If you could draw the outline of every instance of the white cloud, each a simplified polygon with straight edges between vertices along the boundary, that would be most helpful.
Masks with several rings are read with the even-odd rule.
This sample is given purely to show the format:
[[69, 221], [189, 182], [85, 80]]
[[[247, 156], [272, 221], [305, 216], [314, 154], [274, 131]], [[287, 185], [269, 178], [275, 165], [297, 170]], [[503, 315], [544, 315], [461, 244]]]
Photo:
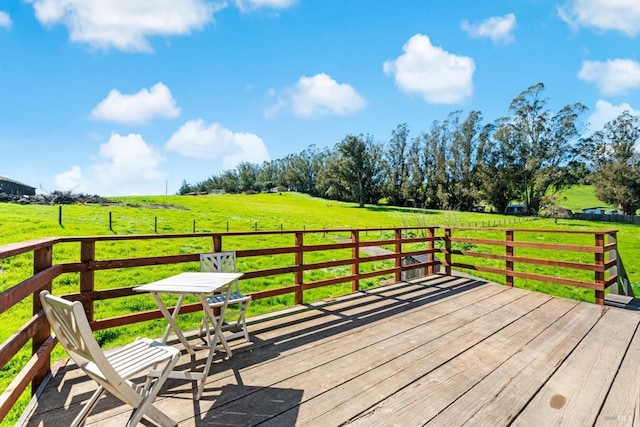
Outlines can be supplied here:
[[91, 117], [97, 120], [109, 121], [132, 124], [146, 124], [155, 117], [172, 118], [178, 117], [181, 109], [176, 106], [176, 101], [173, 97], [168, 87], [161, 83], [158, 83], [149, 90], [145, 88], [132, 95], [123, 94], [116, 89], [112, 89], [106, 98], [99, 103], [91, 112]]
[[104, 1], [70, 0], [25, 0], [33, 5], [36, 17], [41, 24], [49, 26], [61, 24], [67, 27], [71, 41], [87, 44], [94, 49], [114, 49], [131, 52], [152, 52], [149, 37], [160, 36], [187, 35], [193, 30], [202, 29], [204, 25], [213, 20], [213, 14], [224, 6], [215, 6], [205, 0], [165, 0], [143, 1], [118, 0]]
[[285, 110], [290, 109], [297, 118], [311, 118], [326, 115], [347, 115], [362, 110], [366, 105], [366, 99], [347, 83], [340, 84], [326, 74], [321, 73], [310, 77], [302, 76], [293, 88], [288, 88], [277, 94], [273, 90], [271, 94], [278, 97], [278, 101], [266, 111], [267, 117], [272, 117]]
[[511, 43], [515, 40], [513, 34], [516, 27], [516, 16], [512, 13], [507, 14], [507, 15], [495, 17], [491, 17], [477, 24], [471, 24], [466, 20], [462, 22], [461, 27], [471, 38], [490, 38], [493, 44], [507, 44]]
[[152, 147], [145, 142], [141, 135], [135, 134], [121, 135], [114, 133], [107, 142], [101, 145], [98, 155], [93, 163], [88, 169], [89, 173], [84, 173], [79, 166], [73, 166], [68, 170], [57, 175], [54, 180], [58, 189], [82, 193], [98, 194], [102, 196], [125, 195], [138, 193], [155, 194], [162, 194], [165, 189], [165, 173], [159, 169], [160, 164], [164, 161], [163, 157]]
[[12, 25], [12, 20], [9, 14], [5, 12], [0, 10], [0, 28], [5, 27], [3, 28], [10, 29]]
[[592, 114], [588, 117], [589, 128], [585, 133], [587, 135], [600, 130], [604, 127], [604, 124], [618, 117], [622, 112], [627, 111], [632, 115], [636, 116], [640, 116], [640, 110], [636, 110], [629, 103], [622, 103], [618, 105], [614, 105], [604, 100], [598, 100], [596, 103], [596, 107]]
[[421, 34], [415, 34], [403, 47], [404, 53], [396, 59], [387, 61], [382, 65], [385, 74], [394, 76], [397, 86], [404, 92], [411, 95], [415, 94], [423, 97], [426, 102], [437, 104], [449, 104], [460, 103], [472, 94], [473, 90], [472, 79], [475, 68], [475, 64], [472, 58], [453, 54], [431, 44], [429, 37]]
[[593, 28], [599, 31], [618, 31], [627, 36], [634, 37], [640, 33], [640, 1], [636, 0], [569, 0], [564, 6], [558, 7], [558, 13], [561, 19], [575, 29], [582, 27]]
[[285, 9], [291, 6], [296, 3], [296, 0], [235, 0], [236, 5], [241, 11], [245, 12], [249, 11], [263, 8], [274, 9]]
[[53, 179], [57, 190], [64, 191], [70, 191], [78, 193], [82, 193], [87, 192], [87, 188], [88, 180], [83, 176], [80, 166], [74, 165], [69, 170], [59, 174]]
[[92, 166], [92, 171], [96, 180], [101, 184], [116, 185], [133, 183], [142, 181], [157, 180], [163, 177], [164, 173], [158, 169], [160, 164], [164, 160], [160, 154], [147, 144], [140, 134], [129, 134], [124, 137], [114, 132], [107, 143], [101, 145], [99, 153], [100, 161]]
[[228, 169], [234, 168], [239, 163], [243, 161], [259, 164], [270, 159], [269, 153], [263, 140], [254, 134], [238, 132], [233, 132], [217, 123], [208, 125], [201, 119], [188, 121], [174, 133], [163, 147], [168, 151], [176, 152], [185, 157], [204, 159], [222, 160], [223, 168]]
[[601, 93], [605, 95], [616, 95], [623, 94], [634, 89], [640, 88], [640, 63], [629, 59], [615, 59], [604, 62], [594, 61], [583, 61], [581, 69], [577, 75], [581, 79], [590, 82], [595, 83]]

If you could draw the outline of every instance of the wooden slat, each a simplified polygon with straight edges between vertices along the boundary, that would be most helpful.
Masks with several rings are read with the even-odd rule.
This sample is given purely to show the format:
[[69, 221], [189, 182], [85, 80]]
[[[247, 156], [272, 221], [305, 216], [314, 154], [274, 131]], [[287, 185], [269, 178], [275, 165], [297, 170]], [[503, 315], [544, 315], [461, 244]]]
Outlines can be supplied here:
[[41, 239], [37, 239], [21, 242], [0, 245], [0, 260], [19, 255], [32, 252], [46, 247], [51, 246], [60, 241], [60, 238], [43, 238]]
[[598, 414], [616, 374], [617, 368], [621, 364], [631, 338], [636, 330], [640, 316], [636, 313], [613, 308], [608, 310], [574, 351], [546, 383], [524, 410], [514, 421], [513, 426], [550, 425], [591, 425], [596, 421]]
[[640, 422], [640, 400], [636, 392], [640, 389], [640, 327], [632, 339], [612, 386], [608, 393], [604, 404], [599, 414], [596, 422], [596, 426], [609, 426], [613, 424], [624, 426]]
[[570, 354], [598, 320], [602, 308], [591, 304], [579, 303], [575, 308], [564, 314], [554, 323], [488, 375], [434, 418], [426, 425], [430, 427], [443, 426], [484, 426], [489, 427], [509, 425], [513, 418], [525, 407], [529, 400], [553, 373], [562, 362]]
[[93, 261], [89, 263], [89, 269], [94, 270], [99, 270], [136, 267], [170, 264], [175, 263], [190, 262], [199, 260], [199, 254], [187, 254], [185, 255], [174, 255], [151, 257], [146, 257], [123, 259], [105, 260]]
[[24, 299], [41, 290], [46, 286], [54, 279], [61, 274], [63, 269], [61, 265], [54, 265], [34, 275], [30, 278], [0, 293], [0, 314], [4, 313], [10, 308]]
[[0, 345], [0, 369], [4, 368], [9, 361], [33, 336], [34, 332], [44, 327], [46, 323], [44, 315], [42, 312], [38, 315], [34, 316], [15, 333], [12, 335]]
[[[262, 386], [260, 390], [254, 390], [243, 399], [233, 396], [234, 401], [224, 405], [216, 404], [207, 412], [207, 416], [216, 418], [228, 414], [242, 414], [249, 407], [256, 407], [257, 420], [264, 421], [267, 416], [274, 416], [286, 409], [294, 412], [300, 425], [306, 416], [302, 411], [334, 406], [336, 398], [356, 406], [368, 401], [353, 400], [354, 391], [376, 384], [367, 373], [372, 371], [383, 377], [387, 377], [399, 371], [404, 372], [402, 368], [414, 360], [413, 366], [428, 365], [436, 366], [461, 347], [472, 345], [472, 340], [459, 339], [474, 329], [471, 324], [494, 310], [502, 315], [502, 322], [508, 322], [518, 309], [504, 309], [505, 302], [527, 297], [517, 289], [511, 289], [479, 303], [469, 305], [464, 309], [456, 309], [460, 305], [443, 303], [429, 306], [428, 310], [419, 310], [401, 315], [397, 318], [398, 322], [383, 321], [357, 331], [349, 337], [339, 337], [328, 347], [322, 346], [314, 351], [312, 361], [307, 354], [296, 354], [280, 362], [277, 371], [267, 371], [271, 366], [241, 372], [243, 383]], [[274, 395], [279, 390], [304, 390], [304, 402], [281, 402]], [[266, 424], [272, 426], [293, 425], [277, 415]], [[419, 326], [423, 334], [413, 335], [414, 340], [407, 340], [404, 335]], [[331, 390], [325, 407], [314, 398], [322, 398], [327, 390]], [[331, 420], [324, 418], [324, 425], [341, 425], [335, 419]], [[231, 416], [224, 419], [231, 424], [244, 424]], [[487, 333], [484, 327], [478, 329], [478, 338]], [[537, 306], [549, 297], [535, 298]], [[409, 380], [410, 375], [406, 375], [405, 381]], [[356, 384], [350, 379], [358, 379]], [[304, 404], [297, 408], [296, 403]], [[322, 363], [320, 357], [328, 362]], [[527, 304], [523, 301], [522, 308]], [[344, 388], [347, 384], [352, 387]]]
[[351, 275], [344, 276], [312, 282], [305, 283], [301, 286], [305, 290], [326, 286], [349, 282], [355, 279], [358, 276]]
[[0, 396], [0, 420], [6, 416], [20, 396], [26, 389], [29, 384], [42, 368], [48, 365], [50, 354], [57, 342], [56, 338], [50, 337], [29, 360], [26, 365], [15, 377]]
[[[361, 416], [353, 425], [421, 425], [433, 418], [507, 360], [519, 352], [532, 340], [557, 320], [561, 316], [578, 303], [566, 300], [555, 299], [549, 300], [497, 331], [492, 327], [494, 333], [451, 360], [431, 371], [427, 369], [416, 373], [417, 378], [413, 384], [399, 390], [377, 405], [365, 415]], [[403, 408], [399, 410], [390, 411], [385, 408]]]
[[309, 264], [306, 264], [302, 267], [303, 271], [309, 271], [319, 269], [324, 269], [343, 266], [347, 265], [351, 265], [354, 263], [354, 259], [348, 258], [350, 259], [334, 260], [325, 262], [321, 262]]
[[[359, 426], [388, 425], [421, 425], [424, 420], [421, 416], [425, 409], [418, 411], [404, 410], [403, 390], [410, 390], [416, 386], [416, 381], [468, 350], [548, 301], [550, 297], [539, 294], [529, 294], [506, 305], [503, 301], [499, 309], [489, 312], [466, 324], [458, 325], [451, 320], [447, 321], [456, 329], [451, 329], [439, 339], [433, 341], [434, 349], [431, 345], [418, 347], [415, 351], [421, 356], [413, 360], [407, 358], [408, 354], [397, 358], [387, 368], [374, 371], [369, 375], [358, 377], [360, 388], [368, 389], [377, 397], [383, 398], [374, 405], [370, 404], [378, 398], [361, 398], [362, 403], [358, 402], [353, 404], [361, 409], [364, 404], [369, 406], [348, 425]], [[508, 291], [493, 298], [484, 305], [509, 295], [517, 295], [518, 289], [508, 287]], [[414, 400], [418, 400], [419, 392], [413, 395]], [[464, 310], [458, 315], [465, 316]]]

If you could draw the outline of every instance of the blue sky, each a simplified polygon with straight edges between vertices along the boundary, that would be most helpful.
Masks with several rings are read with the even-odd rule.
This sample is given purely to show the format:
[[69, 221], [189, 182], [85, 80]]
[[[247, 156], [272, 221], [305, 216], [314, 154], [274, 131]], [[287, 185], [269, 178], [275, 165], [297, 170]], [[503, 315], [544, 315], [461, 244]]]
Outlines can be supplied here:
[[407, 122], [413, 137], [429, 129], [434, 120], [444, 120], [451, 111], [482, 110], [485, 123], [507, 114], [510, 101], [531, 85], [544, 82], [551, 110], [579, 101], [590, 109], [583, 119], [593, 132], [625, 109], [640, 115], [640, 0], [494, 0], [490, 1], [380, 0], [138, 0], [0, 0], [0, 175], [37, 187], [39, 191], [68, 190], [103, 195], [156, 194], [175, 193], [183, 180], [193, 184], [243, 161], [258, 163], [298, 152], [312, 145], [331, 148], [349, 134], [370, 134], [378, 141], [387, 141], [396, 125]]

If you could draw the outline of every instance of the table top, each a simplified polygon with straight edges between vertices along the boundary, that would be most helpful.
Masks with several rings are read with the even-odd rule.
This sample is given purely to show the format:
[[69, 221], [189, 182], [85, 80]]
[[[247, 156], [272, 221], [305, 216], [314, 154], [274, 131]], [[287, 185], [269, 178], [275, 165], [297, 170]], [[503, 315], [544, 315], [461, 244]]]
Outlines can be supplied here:
[[212, 293], [224, 287], [228, 284], [242, 277], [243, 273], [199, 272], [185, 272], [133, 288], [134, 291], [143, 292], [152, 292], [176, 294], [207, 294]]

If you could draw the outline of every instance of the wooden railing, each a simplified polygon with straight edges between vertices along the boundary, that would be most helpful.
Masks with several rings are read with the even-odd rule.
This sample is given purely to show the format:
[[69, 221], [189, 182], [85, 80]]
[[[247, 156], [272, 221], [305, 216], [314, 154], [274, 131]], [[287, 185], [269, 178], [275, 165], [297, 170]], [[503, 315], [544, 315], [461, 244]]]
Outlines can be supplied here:
[[[294, 294], [296, 304], [302, 304], [305, 290], [350, 282], [352, 292], [360, 290], [360, 282], [366, 279], [390, 277], [396, 282], [401, 281], [403, 271], [423, 268], [426, 274], [433, 274], [435, 266], [442, 265], [446, 274], [451, 274], [453, 268], [504, 276], [505, 285], [513, 286], [515, 278], [567, 285], [595, 290], [595, 303], [604, 304], [604, 290], [616, 282], [617, 247], [615, 230], [595, 231], [576, 231], [427, 227], [397, 228], [312, 230], [111, 236], [71, 237], [49, 238], [0, 246], [0, 260], [31, 254], [33, 259], [33, 274], [21, 282], [6, 288], [0, 295], [0, 316], [5, 315], [21, 301], [31, 301], [33, 316], [0, 345], [0, 369], [31, 341], [31, 358], [0, 396], [0, 421], [4, 418], [29, 385], [33, 394], [44, 381], [51, 368], [50, 356], [56, 341], [42, 312], [38, 296], [42, 289], [51, 290], [54, 279], [72, 273], [79, 274], [79, 292], [67, 294], [65, 298], [81, 301], [94, 331], [161, 318], [160, 310], [143, 311], [109, 318], [95, 319], [95, 302], [137, 295], [131, 286], [108, 289], [96, 289], [95, 273], [99, 271], [195, 262], [199, 261], [199, 253], [155, 255], [135, 258], [96, 259], [96, 245], [130, 245], [143, 240], [206, 239], [205, 251], [235, 250], [238, 259], [292, 254], [293, 263], [261, 270], [243, 271], [245, 280], [288, 274], [293, 278], [288, 286], [251, 292], [253, 299], [258, 300], [286, 294]], [[565, 268], [571, 271], [592, 273], [592, 280], [578, 280], [527, 271], [526, 266]], [[566, 261], [538, 256], [518, 256], [517, 251], [533, 250], [543, 253], [549, 251], [591, 255], [590, 261]], [[528, 235], [536, 237], [554, 235], [573, 240], [573, 236], [593, 236], [592, 244], [543, 243], [515, 238]], [[53, 263], [54, 249], [60, 246], [79, 243], [79, 252], [75, 260]], [[350, 266], [348, 275], [337, 275], [305, 283], [305, 272]], [[270, 240], [291, 239], [291, 244], [275, 247], [260, 246]], [[366, 255], [367, 247], [383, 247], [388, 251], [375, 255]], [[473, 233], [498, 233], [503, 238], [468, 237]], [[181, 314], [201, 310], [199, 304], [184, 305]], [[427, 258], [422, 262], [404, 263], [403, 259], [420, 255]], [[310, 253], [326, 255], [322, 261], [309, 262]], [[226, 243], [233, 239], [245, 239], [238, 248]], [[333, 259], [335, 252], [351, 254], [343, 259]], [[332, 235], [351, 236], [336, 243]], [[384, 268], [377, 269], [370, 267], [381, 262]], [[478, 247], [487, 248], [483, 253]]]

